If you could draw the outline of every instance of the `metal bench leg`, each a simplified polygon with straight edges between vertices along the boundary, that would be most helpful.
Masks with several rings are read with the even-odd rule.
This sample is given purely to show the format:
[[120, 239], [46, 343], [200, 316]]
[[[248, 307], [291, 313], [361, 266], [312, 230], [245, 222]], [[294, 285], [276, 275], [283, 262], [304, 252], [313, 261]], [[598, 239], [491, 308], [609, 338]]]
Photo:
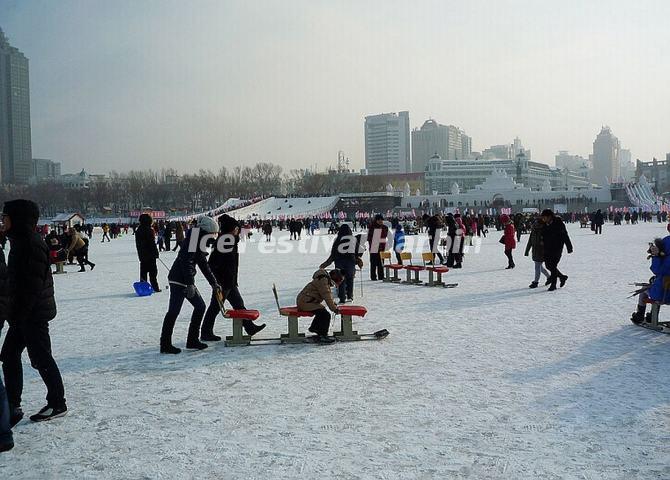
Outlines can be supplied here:
[[420, 279], [419, 277], [420, 271], [416, 270], [414, 273], [415, 275], [413, 281], [413, 283], [417, 285], [421, 285], [423, 283]]
[[660, 305], [658, 304], [652, 304], [651, 313], [651, 326], [655, 328], [658, 328], [658, 320], [660, 309]]
[[435, 286], [434, 279], [434, 274], [433, 270], [428, 269], [428, 283], [425, 285], [431, 287]]
[[232, 318], [233, 336], [226, 336], [225, 346], [245, 346], [250, 345], [251, 341], [251, 337], [243, 334], [243, 323], [242, 325], [243, 320], [238, 318]]
[[280, 334], [281, 343], [303, 343], [305, 337], [305, 333], [299, 333], [298, 317], [293, 316], [289, 316], [287, 322], [288, 320], [288, 334]]
[[337, 332], [334, 332], [334, 336], [341, 341], [353, 341], [360, 340], [361, 338], [357, 331], [353, 331], [352, 320], [352, 315], [341, 315], [341, 331]]
[[64, 263], [65, 262], [58, 262], [54, 265], [56, 265], [56, 270], [55, 274], [59, 274], [68, 273], [66, 272], [65, 272], [63, 267]]
[[383, 282], [387, 283], [393, 281], [390, 275], [390, 267], [387, 265], [384, 266], [385, 272], [385, 277], [383, 280]]
[[442, 280], [442, 273], [438, 272], [437, 275], [437, 280], [435, 284], [437, 286], [442, 286], [445, 284]]

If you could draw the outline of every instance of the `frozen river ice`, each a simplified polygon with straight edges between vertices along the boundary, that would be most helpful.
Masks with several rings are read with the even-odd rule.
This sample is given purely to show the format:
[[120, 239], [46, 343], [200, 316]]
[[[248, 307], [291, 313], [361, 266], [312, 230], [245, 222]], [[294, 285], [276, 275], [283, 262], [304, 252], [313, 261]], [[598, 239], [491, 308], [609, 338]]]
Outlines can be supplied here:
[[[555, 292], [527, 289], [532, 275], [532, 260], [522, 256], [527, 236], [515, 252], [517, 268], [508, 272], [496, 231], [485, 240], [479, 253], [465, 256], [464, 270], [447, 273], [447, 280], [461, 285], [451, 290], [370, 282], [366, 261], [363, 298], [357, 278], [355, 303], [367, 306], [370, 314], [355, 326], [366, 333], [386, 327], [392, 333], [385, 341], [314, 345], [226, 348], [220, 342], [203, 351], [167, 356], [158, 354], [158, 337], [169, 293], [138, 299], [131, 289], [139, 271], [132, 235], [101, 245], [95, 235], [89, 255], [98, 267], [84, 275], [71, 266], [68, 274], [55, 277], [59, 315], [51, 324], [54, 352], [65, 379], [69, 416], [42, 424], [20, 423], [15, 429], [16, 449], [0, 456], [0, 479], [298, 479], [529, 479], [670, 479], [670, 381], [670, 337], [633, 326], [629, 320], [635, 302], [626, 298], [631, 282], [648, 279], [647, 241], [667, 233], [663, 224], [605, 226], [602, 237], [573, 225], [568, 227], [576, 250], [565, 256], [560, 268], [570, 276], [566, 287]], [[240, 287], [248, 308], [259, 309], [268, 325], [262, 336], [278, 336], [287, 326], [277, 313], [270, 287], [276, 281], [283, 305], [291, 304], [326, 253], [259, 253], [256, 235], [241, 258]], [[30, 415], [44, 405], [44, 387], [24, 355], [26, 379], [23, 408]], [[175, 329], [175, 345], [184, 347], [190, 305], [185, 307]], [[230, 321], [218, 317], [216, 333], [230, 334]], [[169, 252], [160, 257], [169, 265], [176, 254]], [[200, 275], [200, 291], [210, 291]], [[160, 266], [161, 286], [166, 284], [164, 269]]]

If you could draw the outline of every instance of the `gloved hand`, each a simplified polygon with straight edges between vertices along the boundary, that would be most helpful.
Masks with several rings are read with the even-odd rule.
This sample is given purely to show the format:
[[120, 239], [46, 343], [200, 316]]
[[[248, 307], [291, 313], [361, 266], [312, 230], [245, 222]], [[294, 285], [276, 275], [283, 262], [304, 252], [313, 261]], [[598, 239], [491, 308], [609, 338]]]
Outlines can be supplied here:
[[187, 299], [191, 299], [194, 297], [195, 297], [197, 290], [196, 291], [196, 287], [193, 283], [192, 285], [188, 285], [186, 288], [186, 297]]

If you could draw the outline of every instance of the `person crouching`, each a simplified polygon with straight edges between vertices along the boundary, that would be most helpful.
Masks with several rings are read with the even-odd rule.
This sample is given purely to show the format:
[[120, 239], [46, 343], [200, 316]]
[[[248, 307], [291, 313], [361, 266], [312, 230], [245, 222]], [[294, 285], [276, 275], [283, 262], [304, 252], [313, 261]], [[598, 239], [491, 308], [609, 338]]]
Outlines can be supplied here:
[[328, 337], [331, 316], [323, 304], [324, 300], [329, 309], [337, 315], [338, 309], [334, 301], [332, 294], [332, 288], [341, 284], [344, 278], [340, 270], [334, 269], [328, 272], [324, 269], [319, 269], [313, 275], [312, 279], [302, 290], [297, 297], [297, 308], [302, 311], [307, 311], [314, 312], [314, 318], [308, 330], [316, 335], [316, 340], [321, 343], [331, 343], [336, 340], [332, 337]]

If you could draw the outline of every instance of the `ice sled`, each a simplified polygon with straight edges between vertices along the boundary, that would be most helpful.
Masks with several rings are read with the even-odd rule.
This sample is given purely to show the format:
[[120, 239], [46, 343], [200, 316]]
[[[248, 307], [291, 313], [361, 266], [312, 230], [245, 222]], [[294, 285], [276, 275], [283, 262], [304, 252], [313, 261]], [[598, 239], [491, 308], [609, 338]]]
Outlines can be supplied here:
[[139, 281], [134, 283], [133, 282], [133, 287], [137, 295], [141, 297], [150, 296], [154, 291], [150, 283], [143, 281]]

